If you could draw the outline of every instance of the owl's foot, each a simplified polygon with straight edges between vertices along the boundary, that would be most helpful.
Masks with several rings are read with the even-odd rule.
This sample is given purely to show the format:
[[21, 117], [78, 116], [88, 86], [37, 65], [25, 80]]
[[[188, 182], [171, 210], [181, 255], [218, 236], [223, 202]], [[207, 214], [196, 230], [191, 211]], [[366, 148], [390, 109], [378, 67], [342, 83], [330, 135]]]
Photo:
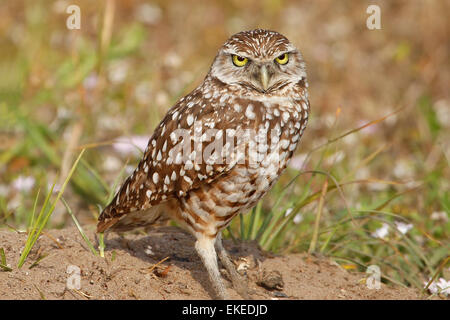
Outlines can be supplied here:
[[216, 240], [216, 247], [219, 258], [222, 263], [225, 267], [228, 272], [232, 282], [234, 288], [241, 296], [243, 298], [248, 300], [250, 298], [248, 294], [248, 287], [247, 282], [236, 270], [236, 268], [230, 259], [225, 249], [222, 244], [221, 234], [219, 233]]
[[196, 240], [195, 246], [196, 250], [208, 272], [210, 280], [217, 296], [219, 299], [224, 300], [228, 299], [228, 295], [219, 271], [216, 252], [214, 246], [215, 239], [207, 237], [201, 237]]

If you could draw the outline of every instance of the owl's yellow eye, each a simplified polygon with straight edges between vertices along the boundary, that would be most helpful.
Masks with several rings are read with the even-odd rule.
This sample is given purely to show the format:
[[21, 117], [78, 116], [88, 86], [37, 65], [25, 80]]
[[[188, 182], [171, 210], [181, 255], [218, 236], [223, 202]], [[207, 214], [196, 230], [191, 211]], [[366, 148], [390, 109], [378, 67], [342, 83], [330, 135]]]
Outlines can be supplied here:
[[238, 67], [242, 67], [246, 65], [248, 62], [248, 58], [243, 57], [236, 55], [232, 55], [232, 61], [234, 65]]
[[287, 53], [285, 53], [281, 55], [274, 60], [281, 65], [284, 65], [288, 63], [289, 59], [289, 57]]

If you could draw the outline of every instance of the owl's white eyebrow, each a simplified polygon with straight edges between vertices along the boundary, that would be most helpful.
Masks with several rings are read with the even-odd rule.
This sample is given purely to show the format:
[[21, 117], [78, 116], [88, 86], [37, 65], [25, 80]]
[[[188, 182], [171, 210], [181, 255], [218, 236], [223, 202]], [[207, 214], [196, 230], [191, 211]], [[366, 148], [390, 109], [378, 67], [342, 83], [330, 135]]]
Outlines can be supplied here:
[[289, 54], [287, 55], [293, 54], [297, 52], [297, 50], [291, 50], [283, 52], [281, 54], [277, 55], [277, 57], [282, 55], [285, 54]]
[[245, 54], [241, 54], [233, 51], [230, 51], [226, 52], [225, 50], [225, 53], [231, 56], [235, 55], [241, 57], [246, 58], [250, 60], [250, 57]]

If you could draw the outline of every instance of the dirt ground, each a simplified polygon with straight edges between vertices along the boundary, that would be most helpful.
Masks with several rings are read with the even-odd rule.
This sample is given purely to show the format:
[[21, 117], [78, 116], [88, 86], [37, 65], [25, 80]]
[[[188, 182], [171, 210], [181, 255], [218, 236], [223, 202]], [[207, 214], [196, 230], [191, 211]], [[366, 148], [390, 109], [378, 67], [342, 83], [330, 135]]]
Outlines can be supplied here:
[[[0, 270], [0, 299], [199, 299], [211, 299], [212, 291], [207, 274], [194, 249], [194, 238], [180, 229], [172, 227], [163, 227], [152, 231], [148, 235], [140, 234], [128, 234], [124, 237], [114, 234], [109, 235], [106, 244], [105, 258], [96, 257], [89, 251], [77, 230], [73, 228], [47, 231], [41, 236], [23, 267], [19, 270], [16, 265], [27, 235], [5, 230], [0, 231], [0, 247], [4, 248], [7, 263], [13, 270], [8, 272]], [[231, 241], [225, 241], [225, 246], [242, 274], [248, 279], [249, 292], [252, 299], [423, 299], [420, 293], [414, 290], [400, 287], [392, 287], [382, 284], [381, 289], [368, 289], [363, 280], [367, 275], [363, 273], [348, 272], [326, 257], [320, 257], [303, 254], [292, 254], [285, 256], [278, 256], [262, 252], [254, 242], [240, 243], [235, 244]], [[67, 288], [68, 279], [70, 284], [76, 287], [76, 282], [72, 281], [78, 267], [81, 273], [80, 290]], [[223, 268], [222, 274], [227, 283], [229, 295], [233, 299], [242, 299], [230, 286], [226, 273]], [[37, 265], [31, 266], [41, 256], [45, 256]], [[95, 232], [91, 231], [87, 234], [93, 241]], [[167, 257], [168, 258], [155, 267], [156, 264]]]

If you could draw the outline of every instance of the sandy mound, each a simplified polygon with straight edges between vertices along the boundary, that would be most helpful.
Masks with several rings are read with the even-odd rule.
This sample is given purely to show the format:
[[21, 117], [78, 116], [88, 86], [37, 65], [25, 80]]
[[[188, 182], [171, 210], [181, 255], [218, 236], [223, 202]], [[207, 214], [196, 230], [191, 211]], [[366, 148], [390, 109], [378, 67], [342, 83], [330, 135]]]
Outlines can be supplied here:
[[[173, 227], [163, 227], [153, 231], [148, 235], [127, 235], [123, 238], [115, 234], [110, 234], [106, 243], [107, 248], [104, 259], [93, 255], [87, 248], [84, 242], [76, 229], [50, 230], [39, 239], [24, 266], [19, 270], [15, 267], [26, 239], [26, 235], [4, 230], [0, 232], [0, 247], [4, 248], [8, 264], [14, 269], [10, 272], [0, 271], [0, 299], [210, 299], [212, 293], [207, 274], [194, 249], [194, 238], [181, 230]], [[349, 273], [327, 258], [300, 254], [293, 254], [286, 256], [275, 256], [261, 251], [254, 242], [234, 244], [230, 241], [225, 241], [225, 246], [241, 271], [247, 275], [251, 297], [257, 299], [421, 299], [420, 294], [413, 289], [395, 288], [382, 285], [380, 290], [370, 289], [360, 280], [367, 276], [363, 273]], [[80, 290], [67, 289], [67, 280], [76, 287], [75, 275], [79, 267], [81, 277]], [[241, 297], [229, 287], [228, 291], [233, 300]], [[47, 255], [36, 265], [29, 269], [39, 256]], [[170, 257], [152, 269], [154, 265], [166, 257]], [[94, 240], [94, 234], [91, 230], [87, 235]], [[223, 276], [227, 279], [224, 271]]]

